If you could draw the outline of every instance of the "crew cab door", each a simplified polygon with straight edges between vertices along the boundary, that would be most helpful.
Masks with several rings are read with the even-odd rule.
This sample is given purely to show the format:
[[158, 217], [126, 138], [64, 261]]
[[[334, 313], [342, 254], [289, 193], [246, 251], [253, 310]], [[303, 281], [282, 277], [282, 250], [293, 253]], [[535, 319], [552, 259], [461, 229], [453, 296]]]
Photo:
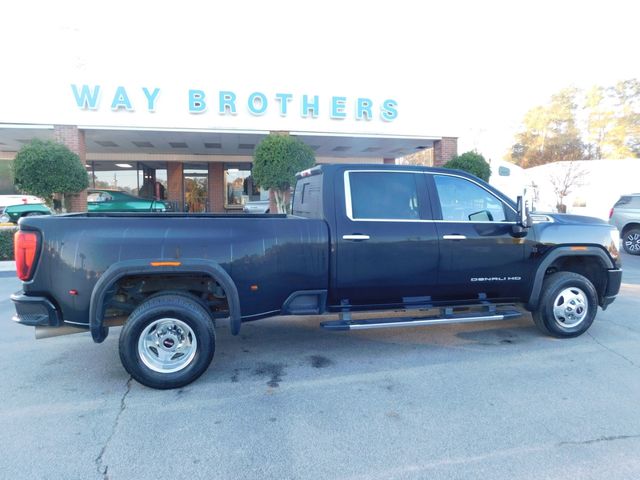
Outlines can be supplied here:
[[426, 175], [427, 182], [435, 212], [437, 232], [440, 244], [439, 283], [445, 297], [458, 300], [477, 299], [479, 294], [484, 294], [490, 299], [511, 299], [521, 297], [529, 280], [529, 273], [525, 258], [525, 238], [516, 238], [513, 233], [517, 214], [513, 208], [484, 186], [466, 177], [443, 173]]
[[342, 178], [336, 178], [335, 205], [336, 225], [333, 303], [348, 299], [352, 305], [372, 305], [401, 303], [403, 298], [431, 295], [432, 289], [437, 283], [437, 274], [439, 257], [437, 234], [425, 188], [424, 174], [421, 172], [382, 170], [354, 170], [337, 173]]

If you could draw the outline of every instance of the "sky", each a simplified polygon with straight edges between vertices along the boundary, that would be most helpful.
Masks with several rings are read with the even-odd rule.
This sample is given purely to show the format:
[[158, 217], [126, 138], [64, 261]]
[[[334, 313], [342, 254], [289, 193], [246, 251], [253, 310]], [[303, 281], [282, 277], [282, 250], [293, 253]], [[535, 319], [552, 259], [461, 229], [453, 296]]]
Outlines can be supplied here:
[[[399, 125], [411, 124], [411, 130], [425, 134], [459, 136], [459, 150], [476, 149], [489, 158], [501, 158], [508, 150], [528, 108], [547, 102], [551, 94], [566, 86], [610, 85], [619, 80], [639, 77], [637, 20], [640, 16], [640, 2], [612, 0], [604, 1], [443, 1], [314, 1], [119, 2], [38, 2], [23, 0], [3, 6], [0, 109], [31, 108], [28, 91], [46, 90], [47, 83], [100, 80], [103, 84], [131, 84], [162, 80], [165, 84], [240, 85], [249, 88], [339, 92], [356, 95], [383, 94], [399, 99], [408, 116]], [[38, 102], [38, 108], [47, 109], [46, 102]]]

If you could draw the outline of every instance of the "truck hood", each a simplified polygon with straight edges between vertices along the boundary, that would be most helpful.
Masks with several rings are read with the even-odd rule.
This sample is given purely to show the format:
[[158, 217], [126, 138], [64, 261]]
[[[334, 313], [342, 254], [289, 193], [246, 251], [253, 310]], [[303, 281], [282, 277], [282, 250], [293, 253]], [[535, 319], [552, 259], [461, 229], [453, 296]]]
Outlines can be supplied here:
[[615, 263], [619, 266], [618, 243], [619, 239], [615, 227], [601, 219], [593, 217], [569, 214], [535, 212], [532, 215], [534, 222], [532, 235], [539, 244], [545, 246], [542, 250], [561, 245], [598, 245], [608, 252]]
[[580, 225], [589, 224], [595, 224], [608, 225], [608, 222], [599, 218], [587, 216], [571, 214], [551, 213], [547, 213], [535, 212], [531, 214], [535, 217], [537, 215], [543, 215], [551, 218], [555, 223], [562, 224], [582, 224]]

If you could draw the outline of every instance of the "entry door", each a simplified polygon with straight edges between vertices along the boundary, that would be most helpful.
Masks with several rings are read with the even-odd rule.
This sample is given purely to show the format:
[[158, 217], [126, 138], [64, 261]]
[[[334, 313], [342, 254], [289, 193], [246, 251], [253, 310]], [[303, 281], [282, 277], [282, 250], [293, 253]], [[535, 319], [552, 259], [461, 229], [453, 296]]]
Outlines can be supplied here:
[[209, 210], [208, 205], [208, 170], [205, 168], [185, 168], [184, 173], [184, 185], [185, 211], [195, 213], [207, 212]]
[[508, 205], [482, 185], [464, 177], [445, 174], [427, 176], [427, 182], [431, 187], [433, 201], [438, 219], [436, 223], [440, 247], [440, 259], [439, 282], [445, 296], [455, 299], [477, 299], [479, 293], [493, 299], [508, 299], [520, 297], [529, 283], [530, 274], [525, 257], [525, 238], [516, 238], [513, 233], [516, 217], [515, 211]]
[[438, 242], [425, 187], [424, 174], [402, 171], [352, 170], [343, 173], [344, 190], [338, 188], [336, 192], [337, 248], [335, 271], [335, 296], [332, 302], [348, 299], [353, 305], [376, 305], [401, 303], [404, 297], [428, 296], [432, 294], [432, 287], [437, 283], [438, 255]]

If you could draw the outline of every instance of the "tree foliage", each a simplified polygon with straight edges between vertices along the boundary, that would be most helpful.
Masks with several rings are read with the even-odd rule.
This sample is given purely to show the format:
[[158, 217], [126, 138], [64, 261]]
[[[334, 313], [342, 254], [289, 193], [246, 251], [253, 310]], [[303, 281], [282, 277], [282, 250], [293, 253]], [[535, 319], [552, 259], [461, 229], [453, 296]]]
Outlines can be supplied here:
[[70, 194], [79, 192], [87, 188], [89, 184], [89, 178], [86, 170], [80, 161], [79, 157], [64, 145], [49, 141], [43, 141], [35, 139], [21, 148], [14, 160], [13, 167], [14, 181], [16, 188], [22, 192], [43, 198], [47, 203], [51, 203], [53, 194]]
[[577, 108], [576, 99], [578, 91], [574, 88], [564, 89], [552, 96], [550, 104], [546, 106], [538, 106], [531, 109], [526, 113], [524, 120], [524, 130], [516, 135], [516, 144], [512, 147], [511, 160], [523, 167], [530, 167], [556, 161], [577, 160], [583, 157], [583, 144], [576, 124], [575, 113]]
[[315, 161], [313, 150], [298, 139], [287, 135], [270, 134], [257, 146], [254, 156], [254, 162], [252, 173], [254, 180], [260, 187], [273, 190], [279, 213], [286, 213], [288, 193], [290, 189], [295, 183], [295, 174], [300, 171], [312, 167]]
[[640, 157], [640, 79], [629, 79], [610, 87], [594, 86], [584, 92], [574, 88], [566, 88], [553, 95], [549, 104], [532, 108], [525, 115], [522, 129], [517, 135], [507, 159], [523, 167], [530, 167], [556, 161], [569, 161], [583, 159], [614, 159]]
[[622, 158], [635, 157], [640, 158], [640, 80], [635, 79], [618, 82], [614, 87], [611, 87], [607, 90], [609, 98], [613, 101], [614, 118], [611, 130], [609, 144], [612, 151], [611, 158]]
[[445, 168], [458, 169], [472, 174], [480, 178], [485, 181], [489, 180], [491, 173], [490, 166], [483, 156], [477, 152], [473, 151], [468, 151], [453, 158], [444, 165]]

